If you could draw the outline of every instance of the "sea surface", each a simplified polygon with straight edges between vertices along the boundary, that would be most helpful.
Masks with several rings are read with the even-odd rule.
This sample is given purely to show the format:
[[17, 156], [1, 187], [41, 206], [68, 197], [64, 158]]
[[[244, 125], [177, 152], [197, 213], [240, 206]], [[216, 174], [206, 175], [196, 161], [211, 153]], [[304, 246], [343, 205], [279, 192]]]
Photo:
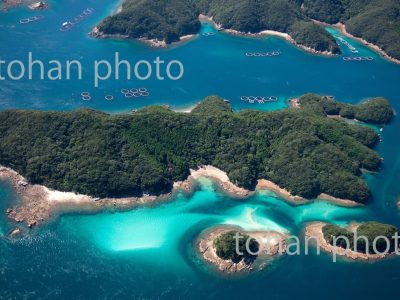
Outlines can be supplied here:
[[[273, 230], [290, 233], [301, 237], [306, 223], [319, 220], [344, 225], [352, 221], [379, 221], [400, 226], [400, 220], [396, 202], [400, 194], [400, 122], [397, 118], [381, 132], [382, 141], [376, 149], [384, 159], [382, 171], [365, 177], [373, 193], [373, 199], [366, 207], [346, 208], [320, 201], [295, 207], [266, 190], [244, 200], [233, 199], [221, 193], [210, 179], [201, 179], [195, 193], [189, 197], [180, 194], [168, 202], [127, 212], [107, 212], [99, 214], [65, 214], [49, 224], [17, 239], [9, 239], [6, 234], [16, 226], [8, 221], [4, 213], [0, 213], [0, 299], [235, 299], [249, 297], [256, 299], [346, 299], [352, 297], [356, 299], [395, 299], [400, 278], [400, 258], [394, 258], [376, 262], [352, 262], [341, 259], [336, 264], [328, 254], [317, 255], [313, 249], [309, 255], [285, 256], [271, 262], [265, 271], [232, 278], [221, 275], [200, 259], [194, 250], [193, 243], [202, 231], [216, 225], [237, 225], [249, 230]], [[345, 61], [340, 57], [330, 58], [308, 54], [276, 37], [252, 38], [237, 37], [217, 32], [208, 24], [203, 25], [202, 32], [216, 32], [211, 36], [200, 35], [187, 43], [167, 49], [153, 49], [136, 41], [98, 40], [87, 35], [93, 26], [118, 7], [119, 1], [66, 1], [50, 1], [50, 10], [35, 12], [21, 7], [0, 15], [0, 60], [27, 59], [27, 53], [31, 51], [36, 59], [61, 61], [79, 59], [84, 66], [84, 80], [57, 81], [37, 80], [0, 81], [0, 109], [18, 108], [62, 111], [88, 107], [112, 113], [128, 112], [133, 109], [155, 104], [167, 104], [176, 109], [188, 109], [206, 96], [213, 94], [229, 99], [235, 110], [250, 108], [268, 110], [286, 108], [288, 99], [310, 92], [332, 95], [343, 102], [357, 103], [369, 97], [385, 96], [396, 110], [400, 111], [400, 66], [387, 61], [355, 41], [345, 38], [361, 52], [356, 56], [372, 56], [374, 61]], [[143, 59], [151, 61], [158, 57], [166, 61], [181, 60], [185, 67], [184, 77], [178, 81], [107, 80], [97, 90], [93, 86], [93, 60], [112, 59], [117, 50], [122, 58], [136, 62]], [[6, 182], [0, 182], [0, 211], [4, 211], [19, 200]], [[63, 22], [72, 19], [86, 8], [95, 8], [94, 14], [65, 33], [58, 30]], [[146, 87], [150, 93], [149, 97], [125, 99], [120, 89]], [[266, 104], [252, 104], [241, 101], [240, 96], [276, 96], [280, 101]], [[264, 52], [281, 51], [279, 57], [247, 57], [245, 52]], [[19, 24], [19, 19], [41, 14], [44, 19], [27, 24]], [[92, 101], [82, 101], [80, 94], [85, 91], [90, 92]], [[105, 101], [104, 95], [114, 95], [114, 101]], [[344, 55], [355, 56], [343, 45]], [[334, 36], [341, 36], [339, 32], [329, 29]]]

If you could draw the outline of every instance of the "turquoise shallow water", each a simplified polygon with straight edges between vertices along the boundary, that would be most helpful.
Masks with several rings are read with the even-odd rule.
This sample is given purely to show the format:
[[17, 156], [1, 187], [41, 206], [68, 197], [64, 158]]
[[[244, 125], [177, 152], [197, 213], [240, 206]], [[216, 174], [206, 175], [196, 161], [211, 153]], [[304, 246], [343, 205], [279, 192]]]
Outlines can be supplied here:
[[[334, 264], [327, 255], [315, 255], [280, 258], [267, 271], [244, 278], [227, 279], [216, 274], [200, 261], [193, 252], [193, 241], [203, 229], [219, 224], [238, 225], [250, 230], [267, 229], [290, 232], [299, 236], [306, 222], [321, 220], [342, 224], [355, 220], [374, 220], [400, 225], [399, 214], [395, 204], [400, 192], [400, 145], [399, 136], [400, 124], [398, 118], [381, 133], [383, 141], [377, 149], [384, 159], [384, 166], [379, 174], [366, 176], [375, 198], [364, 208], [345, 208], [322, 202], [293, 206], [267, 192], [261, 192], [248, 200], [236, 200], [219, 193], [209, 180], [202, 180], [198, 191], [189, 198], [179, 195], [167, 203], [123, 213], [104, 213], [96, 215], [66, 215], [42, 229], [33, 231], [27, 236], [15, 241], [0, 237], [0, 298], [51, 299], [57, 298], [70, 299], [215, 298], [245, 298], [250, 290], [254, 298], [291, 299], [295, 297], [317, 299], [337, 299], [337, 291], [342, 295], [356, 295], [356, 299], [394, 296], [399, 278], [400, 259], [395, 259], [374, 263], [351, 263], [344, 261]], [[124, 58], [133, 60], [161, 58], [165, 60], [179, 59], [185, 64], [185, 77], [177, 82], [166, 81], [126, 82], [107, 81], [96, 91], [88, 81], [52, 82], [31, 81], [0, 82], [0, 109], [21, 108], [68, 110], [86, 106], [110, 112], [118, 112], [158, 103], [167, 103], [178, 109], [190, 107], [208, 94], [218, 94], [230, 100], [235, 109], [251, 108], [271, 110], [285, 107], [287, 98], [309, 92], [315, 92], [334, 95], [340, 100], [355, 103], [372, 96], [386, 96], [398, 112], [400, 67], [383, 60], [376, 54], [354, 41], [346, 39], [364, 55], [375, 57], [373, 62], [345, 62], [340, 58], [328, 58], [307, 54], [277, 38], [252, 39], [235, 37], [220, 33], [210, 37], [201, 36], [183, 45], [169, 49], [157, 50], [132, 41], [95, 40], [85, 35], [97, 21], [115, 9], [116, 1], [51, 1], [51, 10], [39, 13], [45, 16], [42, 21], [24, 26], [17, 23], [19, 19], [32, 15], [27, 9], [17, 9], [1, 15], [0, 28], [0, 59], [24, 59], [30, 50], [38, 59], [81, 59], [85, 64], [86, 78], [91, 78], [91, 62], [95, 59], [111, 58], [116, 50]], [[97, 9], [92, 16], [66, 33], [60, 33], [59, 27], [62, 22], [78, 14], [87, 6]], [[152, 94], [149, 98], [137, 100], [126, 100], [118, 95], [120, 88], [146, 86]], [[276, 95], [280, 101], [274, 104], [250, 105], [239, 100], [242, 95]], [[8, 186], [0, 183], [0, 208], [3, 212], [16, 198]], [[264, 51], [280, 50], [282, 55], [275, 58], [251, 58], [244, 56], [246, 52]], [[2, 216], [0, 222], [0, 234], [5, 234], [14, 227]], [[82, 102], [77, 95], [86, 90], [90, 90], [95, 98], [90, 102]], [[110, 103], [103, 99], [105, 94], [114, 94], [117, 98]], [[210, 26], [204, 25], [203, 31], [213, 30]]]

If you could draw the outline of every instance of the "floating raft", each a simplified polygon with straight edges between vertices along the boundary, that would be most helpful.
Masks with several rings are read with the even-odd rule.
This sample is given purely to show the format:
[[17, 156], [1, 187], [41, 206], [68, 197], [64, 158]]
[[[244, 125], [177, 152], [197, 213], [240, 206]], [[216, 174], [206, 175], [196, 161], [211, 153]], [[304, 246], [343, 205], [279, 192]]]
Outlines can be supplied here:
[[338, 37], [338, 39], [340, 42], [348, 47], [352, 53], [358, 53], [358, 50], [349, 43], [344, 39], [342, 37]]
[[262, 104], [270, 102], [274, 102], [278, 101], [278, 98], [274, 96], [241, 96], [240, 99], [242, 101], [247, 102], [251, 104], [257, 103]]
[[91, 96], [90, 92], [82, 92], [81, 95], [82, 100], [86, 101], [90, 101], [92, 99]]
[[123, 94], [125, 98], [129, 98], [136, 97], [134, 98], [144, 97], [148, 97], [150, 94], [147, 88], [132, 88], [128, 89], [121, 89], [121, 93]]
[[204, 32], [206, 33], [202, 33], [202, 36], [208, 37], [213, 36], [216, 34], [213, 32]]
[[370, 61], [374, 60], [373, 57], [367, 56], [369, 57], [352, 57], [347, 56], [343, 57], [343, 60], [346, 61]]
[[86, 8], [82, 13], [71, 20], [67, 21], [63, 23], [60, 29], [60, 31], [65, 32], [69, 30], [74, 26], [91, 15], [94, 11], [94, 8]]
[[22, 24], [26, 24], [38, 21], [44, 18], [44, 16], [40, 15], [36, 16], [34, 16], [27, 18], [19, 20], [19, 23]]
[[247, 52], [244, 54], [248, 57], [269, 57], [280, 56], [281, 54], [281, 52], [279, 51], [272, 51], [270, 52]]
[[[123, 88], [125, 89], [121, 89], [121, 93], [123, 94], [125, 98], [135, 98], [146, 97], [150, 96], [150, 94], [147, 88], [133, 88], [127, 89]], [[81, 99], [85, 101], [91, 101], [92, 99], [91, 93], [87, 91], [85, 91], [80, 93]], [[104, 99], [108, 101], [113, 101], [115, 98], [115, 96], [111, 94], [104, 95]]]

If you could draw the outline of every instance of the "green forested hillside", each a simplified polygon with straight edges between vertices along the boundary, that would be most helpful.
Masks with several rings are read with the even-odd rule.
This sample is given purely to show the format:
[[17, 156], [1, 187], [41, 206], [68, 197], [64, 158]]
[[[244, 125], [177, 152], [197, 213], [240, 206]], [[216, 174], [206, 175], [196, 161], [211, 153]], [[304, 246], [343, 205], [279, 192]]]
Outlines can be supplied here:
[[259, 32], [265, 29], [278, 30], [276, 31], [287, 32], [293, 23], [299, 20], [303, 20], [308, 19], [299, 10], [297, 5], [291, 1], [287, 0], [266, 0], [262, 1], [248, 0], [198, 0], [197, 2], [201, 12], [207, 15], [212, 16], [217, 23], [221, 23], [224, 27], [234, 29], [245, 32]]
[[[336, 54], [340, 52], [339, 47], [326, 31], [320, 30], [318, 25], [312, 23], [310, 19], [301, 12], [298, 4], [290, 0], [266, 0], [262, 1], [248, 0], [181, 0], [177, 1], [155, 0], [125, 0], [122, 12], [107, 18], [98, 26], [101, 31], [107, 34], [121, 34], [128, 35], [133, 38], [145, 37], [166, 40], [167, 43], [179, 40], [179, 37], [183, 35], [197, 33], [200, 25], [198, 18], [199, 13], [211, 16], [226, 29], [232, 29], [244, 32], [257, 33], [263, 30], [276, 30], [282, 32], [290, 32], [296, 34], [297, 42], [315, 49], [332, 51]], [[307, 26], [297, 26], [299, 20], [307, 22]], [[313, 35], [312, 37], [304, 38], [308, 35]]]
[[368, 41], [381, 47], [386, 52], [393, 57], [400, 59], [400, 2], [397, 0], [304, 0], [303, 6], [305, 14], [312, 18], [330, 23], [334, 23], [341, 22], [345, 23], [348, 31], [355, 36], [363, 38]]
[[238, 0], [178, 0], [174, 1], [160, 0], [126, 0], [123, 5], [123, 11], [107, 18], [98, 26], [101, 31], [108, 34], [123, 34], [135, 38], [143, 37], [164, 40], [168, 43], [179, 40], [180, 36], [198, 32], [200, 25], [198, 18], [199, 13], [214, 17], [214, 20], [225, 28], [254, 33], [269, 29], [289, 33], [293, 36], [298, 43], [319, 50], [340, 53], [340, 49], [327, 32], [321, 30], [319, 26], [312, 23], [311, 18], [333, 24], [339, 22], [345, 23], [349, 32], [381, 47], [390, 55], [396, 58], [400, 58], [400, 2], [396, 0]]
[[311, 48], [317, 51], [328, 51], [335, 54], [339, 54], [341, 52], [339, 46], [337, 45], [333, 36], [329, 35], [324, 28], [318, 26], [312, 22], [298, 21], [293, 24], [289, 29], [289, 33], [292, 37], [298, 44], [306, 46]]
[[[382, 253], [388, 249], [389, 253], [394, 251], [398, 245], [395, 241], [394, 236], [399, 229], [391, 225], [374, 222], [367, 222], [360, 225], [357, 229], [357, 236], [367, 238], [368, 244], [364, 238], [357, 239], [356, 241], [354, 233], [344, 228], [332, 224], [328, 224], [323, 227], [323, 231], [324, 237], [330, 244], [345, 248], [349, 246], [349, 249], [357, 249], [357, 252], [375, 254], [375, 249]], [[386, 237], [390, 243], [388, 246], [383, 237]], [[348, 245], [343, 237], [345, 237], [349, 240], [350, 244]], [[374, 250], [374, 241], [376, 238], [376, 245]]]
[[0, 113], [0, 164], [13, 168], [25, 176], [32, 183], [38, 183], [63, 191], [73, 191], [100, 197], [138, 195], [145, 193], [158, 194], [170, 191], [174, 181], [183, 180], [188, 176], [190, 168], [211, 164], [227, 172], [232, 181], [240, 186], [253, 189], [258, 178], [265, 178], [273, 181], [297, 195], [312, 198], [323, 192], [339, 197], [353, 199], [364, 203], [369, 197], [368, 185], [360, 178], [360, 169], [378, 170], [381, 159], [371, 148], [377, 142], [377, 135], [370, 129], [327, 118], [321, 96], [307, 95], [301, 99], [302, 108], [271, 112], [251, 111], [233, 112], [228, 104], [216, 97], [208, 97], [189, 114], [174, 112], [162, 107], [151, 107], [143, 109], [134, 114], [114, 116], [90, 110], [80, 110], [72, 112], [53, 112], [9, 110]]
[[155, 39], [164, 40], [168, 43], [178, 41], [181, 36], [189, 34], [194, 34], [198, 32], [200, 28], [200, 23], [198, 19], [199, 11], [189, 0], [176, 0], [172, 1], [166, 0], [128, 0], [123, 3], [121, 12], [107, 18], [98, 26], [101, 31], [108, 34], [117, 34], [128, 35], [133, 38], [145, 37], [151, 39]]
[[319, 97], [310, 93], [310, 95], [306, 95], [299, 99], [303, 108], [310, 108], [318, 112], [321, 110], [328, 115], [339, 115], [348, 119], [356, 119], [363, 122], [375, 124], [385, 124], [390, 122], [393, 117], [394, 113], [389, 102], [385, 99], [380, 97], [366, 101], [358, 105], [354, 105], [332, 101], [325, 97]]

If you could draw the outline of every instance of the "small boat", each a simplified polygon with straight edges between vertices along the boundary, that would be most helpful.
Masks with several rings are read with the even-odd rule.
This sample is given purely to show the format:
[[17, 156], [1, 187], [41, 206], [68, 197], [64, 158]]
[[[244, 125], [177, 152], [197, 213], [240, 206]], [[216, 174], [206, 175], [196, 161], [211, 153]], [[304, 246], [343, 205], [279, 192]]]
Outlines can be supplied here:
[[63, 22], [65, 23], [62, 23], [62, 27], [65, 27], [69, 25], [71, 23], [67, 22]]

